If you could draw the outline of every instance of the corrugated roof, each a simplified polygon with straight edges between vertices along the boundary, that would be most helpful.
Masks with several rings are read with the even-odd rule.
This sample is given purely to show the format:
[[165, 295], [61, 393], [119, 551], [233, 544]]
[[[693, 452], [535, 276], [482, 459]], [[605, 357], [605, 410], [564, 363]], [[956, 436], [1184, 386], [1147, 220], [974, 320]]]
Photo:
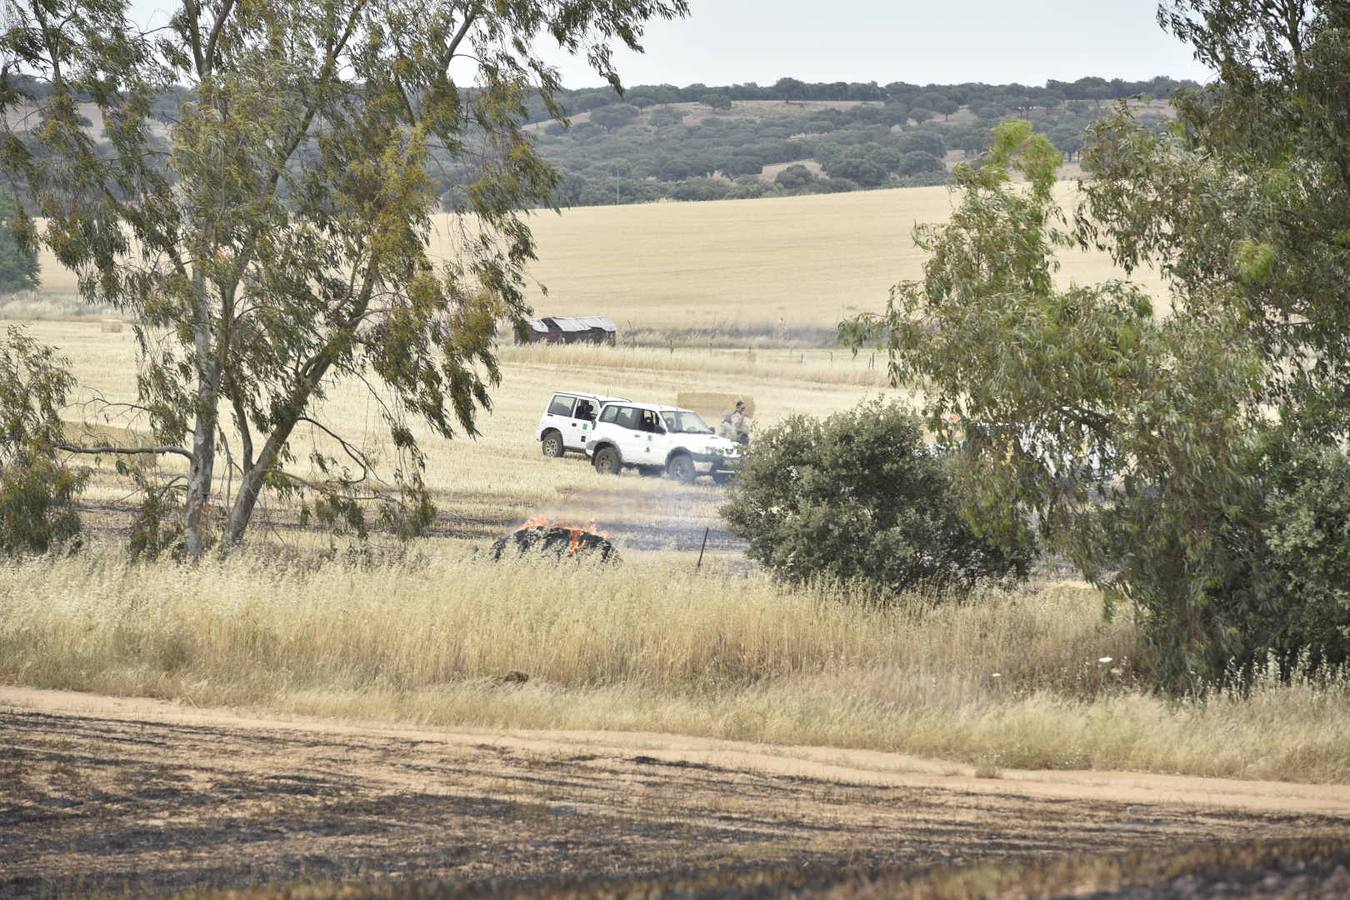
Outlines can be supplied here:
[[595, 316], [569, 317], [548, 316], [527, 319], [530, 328], [537, 332], [546, 333], [554, 328], [564, 332], [581, 332], [596, 328], [612, 333], [617, 333], [617, 328], [614, 322], [607, 317]]

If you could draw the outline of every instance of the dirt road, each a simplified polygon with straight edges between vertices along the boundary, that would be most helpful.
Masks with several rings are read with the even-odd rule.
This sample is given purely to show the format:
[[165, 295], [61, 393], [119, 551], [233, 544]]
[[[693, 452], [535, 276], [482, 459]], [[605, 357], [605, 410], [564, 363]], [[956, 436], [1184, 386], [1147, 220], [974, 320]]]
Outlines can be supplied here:
[[1106, 773], [1006, 772], [979, 779], [968, 768], [882, 753], [790, 748], [644, 734], [443, 732], [254, 717], [156, 702], [0, 687], [0, 897], [111, 891], [153, 891], [351, 879], [374, 884], [434, 880], [455, 890], [510, 891], [572, 880], [678, 878], [718, 873], [790, 872], [791, 884], [824, 886], [858, 873], [916, 872], [954, 863], [1077, 852], [1088, 853], [1340, 833], [1350, 827], [1350, 787], [1293, 785]]

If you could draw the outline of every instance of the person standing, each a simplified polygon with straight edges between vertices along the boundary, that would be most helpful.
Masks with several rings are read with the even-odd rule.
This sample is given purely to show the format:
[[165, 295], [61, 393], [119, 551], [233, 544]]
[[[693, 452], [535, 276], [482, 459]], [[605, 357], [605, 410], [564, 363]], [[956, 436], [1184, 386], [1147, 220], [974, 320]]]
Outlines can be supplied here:
[[737, 400], [734, 409], [726, 413], [719, 428], [719, 433], [724, 437], [745, 445], [749, 444], [751, 419], [746, 415], [746, 403], [742, 400]]

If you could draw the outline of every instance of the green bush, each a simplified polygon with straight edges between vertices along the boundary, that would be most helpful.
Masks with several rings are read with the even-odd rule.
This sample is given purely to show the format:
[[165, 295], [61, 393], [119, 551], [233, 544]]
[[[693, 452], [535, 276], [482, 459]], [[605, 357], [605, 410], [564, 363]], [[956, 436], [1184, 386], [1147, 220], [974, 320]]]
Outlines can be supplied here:
[[158, 559], [162, 554], [171, 553], [179, 557], [185, 546], [185, 534], [183, 520], [182, 491], [171, 485], [156, 485], [135, 470], [126, 469], [126, 473], [132, 476], [143, 495], [141, 506], [133, 520], [128, 536], [128, 553], [132, 559]]
[[85, 483], [85, 476], [62, 465], [50, 454], [39, 452], [17, 456], [9, 460], [0, 471], [0, 552], [9, 555], [34, 553], [40, 554], [61, 546], [73, 546], [81, 531], [81, 522], [76, 500]]
[[1350, 456], [1336, 448], [1305, 448], [1281, 463], [1270, 483], [1266, 499], [1265, 540], [1270, 598], [1288, 598], [1287, 602], [1267, 604], [1278, 612], [1274, 650], [1289, 664], [1301, 653], [1314, 663], [1342, 664], [1350, 660]]
[[927, 446], [918, 420], [899, 407], [875, 401], [821, 420], [795, 416], [757, 436], [740, 478], [722, 512], [732, 531], [750, 542], [749, 555], [789, 581], [800, 582], [822, 577], [853, 581], [872, 586], [885, 596], [912, 589], [968, 590], [985, 579], [1024, 579], [1032, 557], [1029, 547], [1005, 548], [976, 536], [960, 516], [946, 461]]
[[912, 151], [905, 154], [900, 161], [897, 171], [900, 176], [910, 176], [923, 173], [938, 172], [945, 172], [945, 166], [942, 160], [928, 153], [921, 151]]
[[779, 172], [775, 179], [775, 183], [781, 188], [786, 191], [794, 192], [809, 188], [816, 179], [814, 173], [804, 165], [794, 164]]
[[590, 122], [604, 128], [615, 128], [620, 127], [631, 122], [639, 116], [640, 112], [639, 108], [631, 104], [618, 103], [596, 109], [591, 112]]
[[19, 221], [17, 206], [10, 195], [0, 192], [0, 294], [36, 288], [39, 281], [39, 267], [36, 249], [30, 241], [23, 239], [26, 223]]
[[0, 343], [0, 554], [44, 553], [57, 546], [74, 542], [81, 529], [76, 500], [86, 481], [84, 473], [65, 467], [57, 455], [64, 436], [59, 411], [65, 405], [73, 382], [65, 360], [56, 356], [52, 348], [36, 343], [22, 328], [12, 326]]

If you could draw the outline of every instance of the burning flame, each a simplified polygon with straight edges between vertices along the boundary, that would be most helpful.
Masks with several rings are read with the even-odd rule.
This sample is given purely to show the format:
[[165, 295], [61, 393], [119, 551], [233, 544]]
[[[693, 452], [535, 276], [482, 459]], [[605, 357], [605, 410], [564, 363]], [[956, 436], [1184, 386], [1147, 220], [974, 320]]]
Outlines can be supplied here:
[[584, 536], [588, 533], [607, 538], [607, 534], [598, 530], [594, 518], [584, 525], [561, 519], [552, 519], [542, 516], [538, 516], [528, 519], [514, 530], [520, 531], [536, 527], [567, 529], [570, 533], [569, 554], [574, 555], [582, 548]]

